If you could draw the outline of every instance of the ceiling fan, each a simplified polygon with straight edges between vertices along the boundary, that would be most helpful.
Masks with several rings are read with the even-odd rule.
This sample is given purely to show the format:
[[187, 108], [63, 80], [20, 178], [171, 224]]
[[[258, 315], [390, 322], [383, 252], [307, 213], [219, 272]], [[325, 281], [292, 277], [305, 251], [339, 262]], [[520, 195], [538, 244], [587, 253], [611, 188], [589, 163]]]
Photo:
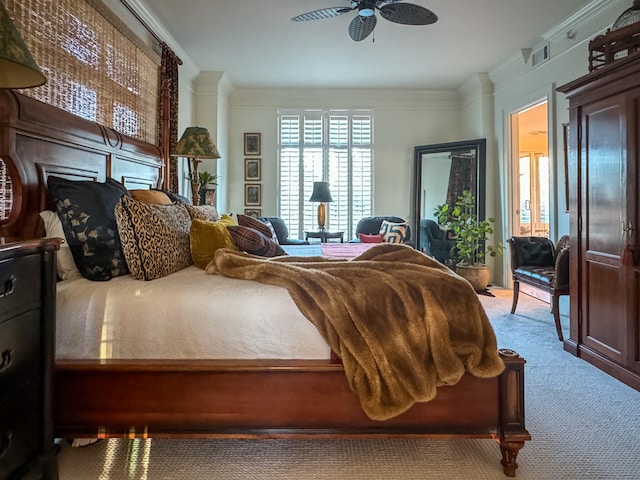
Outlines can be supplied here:
[[368, 37], [373, 31], [377, 22], [375, 13], [377, 9], [382, 17], [392, 22], [407, 25], [426, 25], [435, 23], [438, 19], [437, 15], [431, 11], [421, 6], [409, 3], [399, 3], [399, 0], [350, 0], [350, 7], [332, 7], [312, 11], [295, 16], [291, 21], [304, 21], [325, 19], [339, 16], [357, 9], [358, 14], [350, 23], [348, 28], [349, 34], [354, 41], [361, 41]]

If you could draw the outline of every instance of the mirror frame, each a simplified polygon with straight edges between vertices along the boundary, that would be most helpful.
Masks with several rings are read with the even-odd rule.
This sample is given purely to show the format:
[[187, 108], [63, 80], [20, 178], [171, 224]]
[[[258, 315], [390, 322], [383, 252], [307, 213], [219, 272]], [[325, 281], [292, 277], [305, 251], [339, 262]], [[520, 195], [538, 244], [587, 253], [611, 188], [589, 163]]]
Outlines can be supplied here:
[[414, 147], [414, 157], [415, 163], [414, 168], [413, 209], [413, 227], [416, 249], [421, 250], [420, 239], [420, 230], [421, 200], [423, 164], [422, 157], [426, 154], [450, 152], [475, 150], [476, 154], [476, 208], [478, 219], [485, 220], [485, 195], [486, 173], [486, 139], [477, 139], [419, 146]]

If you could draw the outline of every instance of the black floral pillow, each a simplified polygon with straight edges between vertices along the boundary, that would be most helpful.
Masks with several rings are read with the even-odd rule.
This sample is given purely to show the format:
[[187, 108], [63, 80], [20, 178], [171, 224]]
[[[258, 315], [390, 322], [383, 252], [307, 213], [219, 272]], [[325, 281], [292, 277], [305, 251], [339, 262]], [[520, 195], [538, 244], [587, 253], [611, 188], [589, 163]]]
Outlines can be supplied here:
[[105, 183], [90, 181], [74, 181], [52, 176], [48, 179], [48, 185], [64, 230], [66, 238], [75, 262], [82, 276], [90, 280], [99, 281], [107, 281], [114, 277], [129, 274], [115, 220], [114, 207], [122, 195], [131, 196], [121, 183], [108, 177]]

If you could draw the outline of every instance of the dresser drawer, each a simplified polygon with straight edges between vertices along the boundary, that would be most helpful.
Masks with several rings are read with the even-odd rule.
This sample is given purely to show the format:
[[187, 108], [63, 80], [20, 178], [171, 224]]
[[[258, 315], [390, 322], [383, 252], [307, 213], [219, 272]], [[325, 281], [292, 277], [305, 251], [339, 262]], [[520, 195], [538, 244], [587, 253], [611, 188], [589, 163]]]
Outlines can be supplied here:
[[0, 401], [8, 394], [26, 383], [40, 377], [41, 373], [40, 334], [39, 324], [40, 318], [40, 311], [34, 310], [20, 315], [0, 324]]
[[34, 386], [16, 392], [0, 405], [0, 479], [8, 478], [10, 474], [21, 468], [36, 456], [38, 444], [38, 390]]
[[40, 307], [41, 297], [41, 257], [35, 254], [8, 259], [0, 262], [0, 322], [26, 311]]

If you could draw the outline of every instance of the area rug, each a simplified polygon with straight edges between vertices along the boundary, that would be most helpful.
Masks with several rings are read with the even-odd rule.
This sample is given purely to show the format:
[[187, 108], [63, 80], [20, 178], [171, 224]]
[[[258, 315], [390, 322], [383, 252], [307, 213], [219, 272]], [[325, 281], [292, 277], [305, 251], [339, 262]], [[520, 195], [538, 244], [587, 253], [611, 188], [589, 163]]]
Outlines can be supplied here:
[[[60, 480], [304, 480], [330, 479], [337, 480], [422, 480], [428, 479], [467, 480], [503, 479], [498, 445], [490, 440], [404, 439], [352, 440], [153, 440], [104, 440], [86, 447], [72, 448], [63, 440], [59, 456]], [[480, 297], [495, 329], [500, 347], [516, 350], [526, 359], [526, 422], [533, 439], [520, 451], [517, 478], [524, 480], [568, 479], [621, 480], [640, 479], [640, 393], [630, 388], [587, 363], [564, 352], [558, 340], [548, 304], [520, 294], [517, 313], [510, 315], [511, 291], [492, 288], [493, 297]], [[563, 330], [568, 336], [568, 319], [563, 317]]]

